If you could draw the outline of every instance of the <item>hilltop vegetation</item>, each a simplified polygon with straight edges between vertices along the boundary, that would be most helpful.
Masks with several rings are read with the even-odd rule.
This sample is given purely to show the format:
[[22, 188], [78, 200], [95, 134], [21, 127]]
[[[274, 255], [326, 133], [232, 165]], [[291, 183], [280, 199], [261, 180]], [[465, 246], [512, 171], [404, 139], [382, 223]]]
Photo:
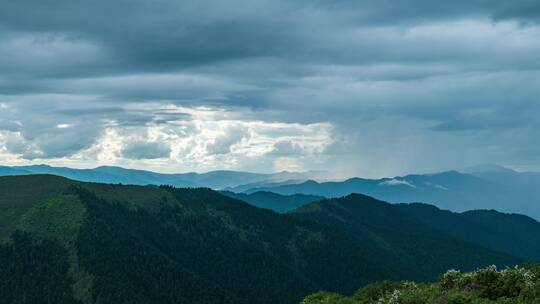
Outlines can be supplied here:
[[491, 266], [468, 273], [464, 273], [454, 270], [450, 270], [440, 277], [439, 282], [431, 284], [414, 283], [409, 281], [395, 282], [387, 281], [371, 284], [359, 289], [352, 297], [345, 297], [331, 292], [320, 292], [306, 297], [300, 304], [535, 304], [540, 303], [540, 265], [529, 265], [528, 266], [507, 268], [499, 272], [495, 266]]

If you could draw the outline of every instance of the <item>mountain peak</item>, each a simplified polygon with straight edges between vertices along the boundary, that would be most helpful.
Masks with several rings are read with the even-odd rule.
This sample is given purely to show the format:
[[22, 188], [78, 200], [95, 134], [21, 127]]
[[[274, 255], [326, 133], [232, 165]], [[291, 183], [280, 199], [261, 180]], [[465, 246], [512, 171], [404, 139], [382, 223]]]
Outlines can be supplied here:
[[493, 172], [516, 172], [513, 170], [500, 165], [494, 164], [480, 164], [474, 166], [468, 167], [462, 170], [461, 171], [461, 172], [466, 173], [474, 173]]

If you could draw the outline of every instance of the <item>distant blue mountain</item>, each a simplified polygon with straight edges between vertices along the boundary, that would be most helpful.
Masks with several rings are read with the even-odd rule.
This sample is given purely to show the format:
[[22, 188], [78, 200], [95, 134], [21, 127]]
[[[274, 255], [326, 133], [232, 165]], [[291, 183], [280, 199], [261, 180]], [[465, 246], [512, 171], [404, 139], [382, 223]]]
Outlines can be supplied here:
[[344, 196], [354, 193], [360, 193], [375, 197], [379, 199], [396, 203], [423, 202], [454, 211], [464, 211], [476, 209], [493, 209], [504, 212], [525, 214], [540, 220], [540, 173], [522, 173], [507, 169], [503, 171], [499, 170], [486, 172], [472, 172], [468, 174], [455, 171], [451, 171], [434, 174], [416, 175], [409, 175], [391, 178], [373, 179], [352, 178], [341, 182], [318, 182], [311, 180], [302, 183], [260, 187], [244, 190], [247, 194], [259, 191], [273, 192], [284, 195], [289, 195], [298, 193], [332, 198]]
[[271, 192], [260, 191], [249, 194], [243, 193], [236, 193], [228, 191], [220, 191], [220, 193], [226, 196], [240, 200], [241, 200], [259, 208], [270, 209], [279, 213], [284, 213], [318, 200], [324, 199], [324, 197], [304, 194], [282, 195]]
[[305, 180], [311, 177], [322, 174], [319, 172], [306, 172], [302, 173], [292, 172], [283, 172], [268, 174], [232, 171], [213, 171], [205, 173], [195, 173], [165, 174], [148, 171], [109, 166], [104, 166], [91, 169], [76, 169], [64, 167], [54, 167], [46, 165], [34, 165], [30, 166], [9, 167], [5, 166], [0, 167], [0, 176], [36, 174], [51, 174], [85, 182], [116, 183], [142, 185], [161, 185], [165, 184], [177, 187], [206, 187], [214, 189], [230, 188], [245, 184], [262, 183], [269, 183], [290, 180]]
[[32, 173], [23, 169], [8, 167], [0, 166], [0, 176], [22, 175], [25, 175], [32, 174]]
[[274, 181], [269, 181], [267, 180], [255, 182], [253, 183], [245, 184], [233, 187], [228, 187], [221, 190], [237, 193], [241, 193], [249, 191], [252, 189], [259, 188], [265, 188], [281, 186], [286, 185], [292, 185], [301, 183], [306, 181], [308, 179], [305, 179], [301, 180], [296, 180]]

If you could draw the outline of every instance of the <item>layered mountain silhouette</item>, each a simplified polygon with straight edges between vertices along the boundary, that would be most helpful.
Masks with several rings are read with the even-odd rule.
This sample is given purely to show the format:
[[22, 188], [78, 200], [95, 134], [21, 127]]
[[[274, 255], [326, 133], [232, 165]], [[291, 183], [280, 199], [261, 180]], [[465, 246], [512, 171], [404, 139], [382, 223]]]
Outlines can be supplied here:
[[177, 187], [205, 187], [216, 189], [232, 188], [240, 185], [249, 184], [257, 185], [258, 182], [280, 182], [290, 180], [299, 181], [303, 181], [310, 178], [315, 178], [322, 176], [323, 172], [318, 172], [314, 171], [297, 173], [298, 172], [281, 172], [269, 174], [221, 170], [204, 173], [195, 173], [165, 174], [142, 170], [128, 169], [111, 166], [104, 166], [91, 169], [76, 169], [64, 167], [54, 167], [46, 165], [33, 165], [31, 166], [20, 166], [12, 167], [0, 166], [0, 176], [39, 174], [51, 174], [79, 181], [109, 183], [117, 183], [139, 185], [171, 185]]
[[274, 185], [249, 189], [244, 192], [249, 194], [260, 191], [273, 192], [283, 195], [302, 194], [330, 197], [339, 197], [353, 193], [362, 193], [386, 201], [398, 203], [423, 202], [432, 204], [440, 208], [456, 211], [465, 211], [475, 209], [493, 209], [504, 212], [525, 214], [540, 220], [540, 173], [522, 173], [507, 169], [503, 172], [499, 171], [486, 171], [467, 174], [454, 171], [450, 171], [436, 174], [410, 175], [400, 177], [377, 179], [352, 178], [341, 182], [318, 182], [311, 180], [299, 184]]
[[[520, 172], [494, 165], [485, 165], [464, 169], [463, 172], [453, 171], [431, 174], [416, 174], [390, 178], [374, 179], [352, 178], [344, 181], [318, 182], [312, 178], [324, 178], [324, 172], [282, 172], [270, 174], [230, 171], [214, 171], [203, 173], [164, 174], [147, 171], [128, 169], [117, 167], [100, 167], [93, 169], [77, 169], [36, 165], [38, 166], [0, 167], [0, 176], [5, 175], [52, 174], [80, 181], [142, 185], [171, 185], [177, 187], [205, 187], [237, 193], [251, 194], [257, 192], [270, 192], [287, 196], [299, 194], [330, 198], [343, 196], [353, 193], [361, 193], [394, 203], [403, 203], [420, 202], [432, 204], [440, 208], [459, 212], [476, 209], [494, 209], [501, 212], [525, 214], [539, 220], [540, 214], [540, 173], [530, 172]], [[311, 202], [305, 199], [299, 199], [286, 207], [281, 203], [272, 206], [265, 203], [262, 207], [281, 212], [289, 210], [300, 205], [300, 202]], [[248, 197], [243, 197], [246, 202], [253, 203]], [[256, 200], [263, 204], [264, 197]], [[276, 197], [276, 202], [281, 201]]]
[[69, 303], [297, 303], [304, 296], [318, 290], [328, 290], [347, 294], [366, 283], [388, 279], [434, 280], [443, 271], [449, 268], [467, 270], [491, 264], [514, 265], [523, 260], [469, 241], [465, 241], [424, 222], [398, 205], [392, 205], [366, 196], [355, 194], [343, 198], [317, 201], [284, 215], [258, 208], [208, 189], [181, 189], [168, 186], [157, 187], [114, 185], [80, 182], [50, 175], [0, 176], [0, 276], [11, 278], [0, 282], [3, 300], [9, 303], [30, 302]]
[[[393, 204], [390, 209], [406, 213], [414, 217], [423, 224], [447, 234], [457, 239], [466, 241], [498, 251], [504, 252], [531, 262], [540, 262], [540, 222], [524, 215], [503, 213], [495, 210], [473, 210], [459, 213], [441, 209], [425, 203], [411, 203], [409, 204]], [[251, 194], [222, 191], [224, 195], [238, 199], [261, 208], [271, 209], [280, 213], [291, 211], [290, 214], [297, 215], [305, 210], [321, 204], [327, 206], [329, 201], [321, 197], [301, 194], [289, 195], [282, 195], [270, 192], [259, 191]], [[357, 195], [355, 201], [374, 201], [375, 199], [367, 196]], [[364, 222], [375, 218], [351, 219], [356, 222]], [[324, 217], [337, 218], [330, 211]], [[354, 207], [367, 206], [365, 205], [355, 204]], [[380, 200], [377, 204], [387, 204]], [[318, 206], [316, 210], [323, 211]], [[299, 208], [306, 205], [310, 205], [303, 208]], [[359, 210], [365, 214], [369, 213]], [[349, 210], [349, 214], [354, 213]]]

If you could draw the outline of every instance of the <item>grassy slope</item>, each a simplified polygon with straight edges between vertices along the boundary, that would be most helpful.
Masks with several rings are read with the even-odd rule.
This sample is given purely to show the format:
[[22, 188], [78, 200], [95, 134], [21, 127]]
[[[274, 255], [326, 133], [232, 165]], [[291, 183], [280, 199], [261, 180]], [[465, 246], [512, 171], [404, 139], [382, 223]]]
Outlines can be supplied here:
[[38, 204], [43, 203], [52, 197], [60, 195], [73, 182], [64, 178], [46, 175], [38, 175], [34, 176], [26, 176], [0, 177], [0, 240], [6, 240], [9, 236], [17, 227], [19, 219], [30, 209]]

